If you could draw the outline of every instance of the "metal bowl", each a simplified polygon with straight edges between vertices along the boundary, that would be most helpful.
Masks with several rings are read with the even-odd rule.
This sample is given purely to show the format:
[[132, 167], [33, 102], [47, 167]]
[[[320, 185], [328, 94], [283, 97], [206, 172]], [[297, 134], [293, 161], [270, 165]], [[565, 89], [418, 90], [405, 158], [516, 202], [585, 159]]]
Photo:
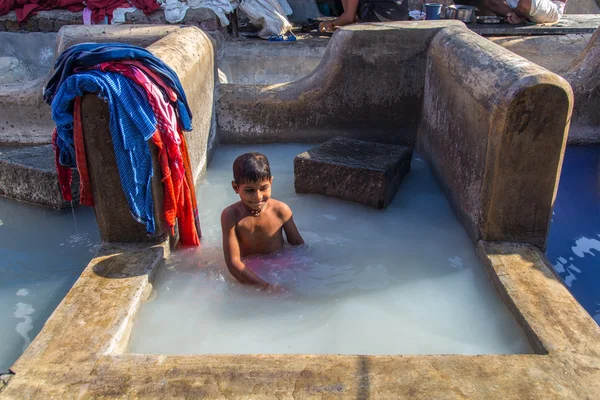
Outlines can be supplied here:
[[470, 23], [474, 21], [475, 17], [475, 12], [478, 10], [477, 7], [465, 5], [451, 5], [446, 8], [445, 15], [445, 19], [452, 19], [459, 20], [466, 23]]

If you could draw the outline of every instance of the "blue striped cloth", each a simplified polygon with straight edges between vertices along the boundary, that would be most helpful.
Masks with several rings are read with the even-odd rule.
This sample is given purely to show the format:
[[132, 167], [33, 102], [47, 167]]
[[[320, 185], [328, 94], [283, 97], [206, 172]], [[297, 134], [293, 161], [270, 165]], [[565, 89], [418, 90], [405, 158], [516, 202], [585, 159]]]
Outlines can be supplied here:
[[79, 68], [87, 69], [103, 62], [126, 60], [138, 60], [154, 71], [163, 81], [177, 93], [178, 100], [174, 106], [183, 129], [187, 131], [192, 130], [192, 114], [188, 104], [186, 96], [177, 74], [165, 63], [147, 50], [143, 48], [121, 43], [82, 43], [74, 45], [63, 51], [54, 63], [54, 72], [44, 89], [43, 97], [45, 102], [50, 104], [55, 94], [64, 81]]
[[128, 79], [116, 73], [91, 70], [66, 77], [59, 88], [52, 102], [52, 115], [57, 128], [57, 137], [56, 144], [60, 150], [59, 163], [67, 167], [76, 167], [73, 139], [73, 101], [75, 97], [82, 96], [86, 93], [96, 93], [108, 103], [110, 118], [109, 123], [120, 179], [131, 213], [138, 222], [145, 224], [147, 233], [154, 234], [155, 228], [151, 183], [153, 174], [151, 154], [147, 142], [154, 134], [157, 121], [143, 89]]

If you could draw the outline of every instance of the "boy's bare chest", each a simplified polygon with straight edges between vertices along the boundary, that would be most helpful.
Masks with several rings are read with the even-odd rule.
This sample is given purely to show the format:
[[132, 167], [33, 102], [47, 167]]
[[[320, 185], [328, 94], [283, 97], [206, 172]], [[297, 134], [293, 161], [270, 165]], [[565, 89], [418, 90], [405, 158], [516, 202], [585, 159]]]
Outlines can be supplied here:
[[239, 235], [265, 235], [270, 236], [280, 231], [282, 227], [281, 221], [277, 218], [259, 217], [254, 217], [250, 216], [244, 218], [238, 222], [237, 227], [237, 231]]

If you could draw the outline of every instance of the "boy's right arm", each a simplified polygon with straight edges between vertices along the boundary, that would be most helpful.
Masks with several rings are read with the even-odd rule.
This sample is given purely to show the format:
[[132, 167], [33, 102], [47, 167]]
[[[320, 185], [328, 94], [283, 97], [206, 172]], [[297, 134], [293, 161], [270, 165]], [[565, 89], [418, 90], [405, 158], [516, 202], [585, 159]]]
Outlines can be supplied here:
[[260, 278], [246, 267], [244, 263], [241, 260], [239, 243], [235, 231], [236, 222], [234, 213], [229, 208], [222, 211], [221, 220], [223, 240], [223, 248], [225, 260], [229, 271], [237, 280], [243, 283], [254, 285], [262, 288], [266, 288], [270, 285]]

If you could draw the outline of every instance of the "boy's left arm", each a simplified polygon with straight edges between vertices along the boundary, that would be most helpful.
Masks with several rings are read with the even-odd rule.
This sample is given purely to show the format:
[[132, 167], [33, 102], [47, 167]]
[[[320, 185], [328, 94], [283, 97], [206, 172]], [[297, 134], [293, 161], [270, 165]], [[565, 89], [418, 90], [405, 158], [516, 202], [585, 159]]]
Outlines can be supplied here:
[[285, 204], [283, 204], [282, 211], [282, 217], [284, 221], [283, 228], [285, 232], [288, 243], [295, 246], [304, 244], [304, 240], [300, 234], [293, 219], [293, 215], [291, 209]]

